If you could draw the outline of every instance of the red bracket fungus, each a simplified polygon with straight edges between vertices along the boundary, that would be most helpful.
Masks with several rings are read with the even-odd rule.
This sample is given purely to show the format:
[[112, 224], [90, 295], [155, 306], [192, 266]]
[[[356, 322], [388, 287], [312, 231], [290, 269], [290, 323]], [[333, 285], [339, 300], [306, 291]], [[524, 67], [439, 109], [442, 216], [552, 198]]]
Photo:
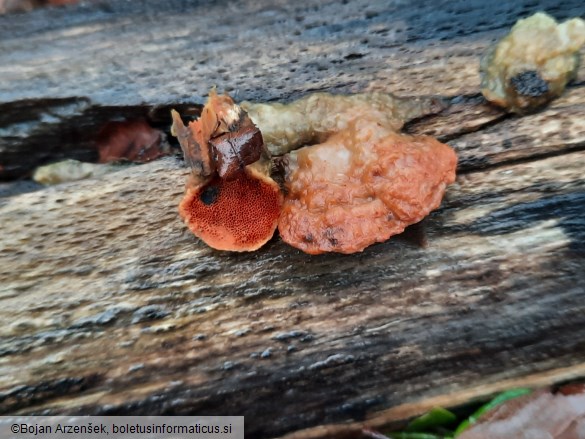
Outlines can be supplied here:
[[99, 163], [108, 163], [123, 160], [141, 163], [150, 161], [165, 155], [169, 154], [168, 144], [164, 139], [162, 132], [153, 128], [144, 120], [136, 120], [132, 121], [115, 121], [109, 122], [103, 127], [98, 135], [97, 142], [97, 148], [99, 155]]
[[245, 112], [226, 95], [220, 96], [212, 91], [199, 119], [185, 126], [177, 112], [172, 112], [173, 122], [172, 133], [177, 136], [183, 150], [186, 162], [191, 166], [192, 173], [187, 183], [186, 193], [179, 206], [180, 214], [191, 231], [214, 249], [234, 251], [253, 251], [265, 244], [274, 234], [282, 204], [282, 195], [276, 182], [269, 177], [270, 161], [260, 133]]
[[[179, 138], [186, 160], [193, 172], [179, 210], [191, 230], [208, 244], [216, 249], [240, 251], [257, 249], [271, 238], [277, 224], [283, 241], [310, 254], [329, 252], [354, 253], [403, 231], [406, 226], [418, 222], [439, 206], [447, 185], [455, 180], [456, 156], [452, 148], [426, 136], [413, 137], [397, 133], [404, 121], [440, 110], [434, 99], [400, 99], [388, 94], [374, 93], [340, 96], [318, 93], [287, 105], [243, 103], [240, 108], [227, 96], [218, 96], [213, 90], [200, 118], [186, 127], [174, 110], [172, 133]], [[285, 201], [278, 186], [270, 177], [270, 152], [283, 156]]]

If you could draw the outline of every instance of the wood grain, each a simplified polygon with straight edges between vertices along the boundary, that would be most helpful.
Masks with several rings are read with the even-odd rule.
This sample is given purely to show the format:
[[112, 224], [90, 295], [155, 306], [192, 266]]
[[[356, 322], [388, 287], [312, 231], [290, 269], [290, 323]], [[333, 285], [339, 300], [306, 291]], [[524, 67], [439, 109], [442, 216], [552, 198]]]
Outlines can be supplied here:
[[[490, 4], [477, 0], [443, 0], [430, 4], [420, 1], [414, 3], [354, 0], [345, 2], [312, 0], [296, 2], [260, 0], [223, 3], [193, 0], [174, 0], [163, 3], [153, 0], [139, 0], [131, 3], [101, 0], [72, 7], [40, 9], [28, 14], [0, 16], [0, 181], [26, 176], [38, 165], [68, 157], [85, 161], [97, 159], [95, 136], [108, 121], [124, 119], [145, 119], [154, 126], [168, 132], [170, 125], [169, 108], [174, 107], [185, 113], [197, 113], [212, 85], [232, 94], [239, 100], [288, 101], [314, 91], [345, 93], [376, 90], [389, 91], [402, 96], [436, 95], [450, 97], [477, 95], [479, 86], [479, 55], [494, 41], [505, 34], [517, 19], [545, 10], [560, 20], [583, 14], [581, 0], [541, 0], [537, 4], [528, 0]], [[585, 82], [585, 66], [583, 62], [576, 81]]]
[[[204, 2], [171, 2], [170, 11], [154, 19], [155, 2], [145, 1], [131, 9], [126, 2], [106, 2], [66, 9], [39, 11], [8, 20], [1, 16], [0, 72], [7, 81], [0, 90], [0, 151], [0, 162], [35, 151], [26, 166], [56, 155], [50, 149], [67, 156], [77, 141], [108, 119], [138, 114], [163, 127], [169, 105], [183, 104], [182, 110], [195, 112], [210, 84], [241, 89], [240, 99], [290, 99], [314, 89], [341, 91], [383, 89], [412, 95], [437, 94], [449, 104], [442, 113], [408, 123], [406, 131], [433, 134], [454, 146], [460, 158], [459, 177], [447, 192], [443, 205], [420, 225], [358, 254], [308, 256], [274, 238], [257, 253], [226, 254], [207, 248], [188, 231], [176, 213], [187, 173], [181, 160], [171, 157], [87, 180], [0, 198], [0, 391], [0, 413], [175, 414], [218, 414], [245, 415], [247, 437], [354, 437], [363, 425], [381, 428], [425, 410], [431, 404], [459, 404], [516, 385], [542, 385], [583, 375], [585, 360], [585, 123], [585, 89], [581, 79], [546, 110], [529, 116], [512, 118], [485, 103], [477, 94], [477, 54], [518, 18], [535, 7], [521, 2], [497, 4], [489, 21], [479, 3], [468, 12], [463, 1], [441, 3], [432, 15], [421, 2], [410, 9], [376, 3], [348, 2], [345, 6], [305, 1], [298, 4], [233, 3], [247, 20], [228, 19], [218, 30], [198, 16], [218, 17], [220, 9]], [[236, 48], [255, 46], [250, 56], [263, 55], [262, 76], [235, 55]], [[77, 39], [87, 44], [88, 50], [64, 64], [62, 57]], [[580, 2], [568, 2], [556, 11], [560, 17], [579, 13]], [[233, 41], [222, 33], [230, 26], [245, 29], [243, 42]], [[29, 76], [35, 87], [25, 88], [16, 71], [16, 61]], [[57, 120], [47, 119], [48, 107], [64, 109]], [[280, 26], [290, 32], [276, 33], [276, 39], [257, 42]], [[92, 70], [106, 53], [112, 61], [101, 70]], [[95, 76], [65, 89], [89, 70]], [[284, 72], [294, 68], [302, 72], [287, 79]], [[130, 55], [127, 66], [113, 62]], [[208, 64], [201, 62], [204, 51], [209, 51]], [[132, 59], [132, 46], [143, 49]], [[210, 56], [225, 47], [223, 57]], [[290, 49], [278, 48], [290, 39]], [[48, 148], [38, 148], [44, 137]]]
[[[96, 180], [52, 188], [10, 198], [0, 209], [4, 232], [0, 251], [2, 286], [2, 346], [0, 385], [4, 390], [0, 405], [3, 412], [30, 411], [113, 413], [237, 413], [263, 422], [249, 429], [250, 434], [272, 436], [313, 424], [357, 417], [407, 401], [582, 362], [584, 329], [583, 218], [585, 152], [579, 152], [462, 176], [449, 191], [443, 207], [426, 221], [428, 247], [422, 249], [400, 237], [352, 256], [309, 257], [275, 240], [257, 254], [225, 254], [208, 249], [187, 232], [175, 213], [185, 171], [171, 158]], [[268, 419], [263, 416], [278, 399], [281, 408]]]

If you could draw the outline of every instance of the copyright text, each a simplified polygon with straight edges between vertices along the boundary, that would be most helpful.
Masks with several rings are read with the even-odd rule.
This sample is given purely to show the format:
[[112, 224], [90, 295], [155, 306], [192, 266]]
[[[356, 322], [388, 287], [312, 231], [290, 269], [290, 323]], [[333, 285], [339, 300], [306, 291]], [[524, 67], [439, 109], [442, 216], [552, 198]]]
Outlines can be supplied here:
[[70, 416], [0, 416], [0, 439], [9, 438], [16, 438], [20, 439], [33, 438], [53, 439], [62, 438], [109, 438], [114, 439], [147, 437], [152, 438], [229, 439], [244, 439], [244, 418], [235, 416], [195, 416], [191, 417], [183, 416], [178, 417], [166, 416], [124, 417]]

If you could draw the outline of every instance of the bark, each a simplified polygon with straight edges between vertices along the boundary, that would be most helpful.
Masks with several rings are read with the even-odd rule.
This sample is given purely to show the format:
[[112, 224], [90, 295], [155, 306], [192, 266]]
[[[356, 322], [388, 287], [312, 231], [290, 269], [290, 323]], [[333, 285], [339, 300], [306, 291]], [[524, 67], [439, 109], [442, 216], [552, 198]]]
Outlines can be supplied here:
[[[385, 90], [407, 95], [439, 95], [450, 104], [445, 111], [407, 124], [406, 131], [436, 135], [456, 148], [460, 161], [458, 181], [448, 189], [443, 205], [420, 225], [358, 254], [309, 256], [287, 246], [277, 237], [256, 253], [230, 254], [208, 249], [185, 228], [176, 212], [188, 171], [178, 158], [170, 157], [140, 166], [128, 167], [103, 177], [0, 198], [0, 383], [0, 413], [199, 414], [245, 415], [248, 437], [337, 437], [356, 434], [363, 425], [381, 428], [437, 405], [459, 404], [514, 385], [545, 385], [585, 375], [585, 179], [585, 91], [582, 67], [576, 84], [544, 111], [525, 117], [507, 116], [478, 97], [478, 55], [519, 17], [534, 11], [527, 1], [485, 5], [460, 1], [410, 6], [360, 2], [235, 3], [221, 6], [199, 2], [163, 2], [145, 1], [100, 3], [0, 17], [0, 109], [0, 158], [5, 178], [21, 175], [41, 161], [91, 152], [92, 132], [107, 120], [140, 116], [161, 127], [169, 127], [171, 106], [195, 113], [210, 85], [240, 91], [237, 99], [288, 100], [316, 89], [339, 91]], [[555, 8], [539, 5], [561, 18], [582, 13], [580, 1]]]

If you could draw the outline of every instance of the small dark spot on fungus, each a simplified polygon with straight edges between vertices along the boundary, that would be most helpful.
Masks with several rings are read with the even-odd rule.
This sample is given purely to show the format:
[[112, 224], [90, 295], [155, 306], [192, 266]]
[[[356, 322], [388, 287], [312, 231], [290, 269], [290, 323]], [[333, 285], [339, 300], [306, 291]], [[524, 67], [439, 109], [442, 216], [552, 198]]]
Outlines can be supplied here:
[[220, 190], [218, 186], [210, 184], [204, 188], [200, 195], [200, 200], [206, 205], [212, 205], [216, 201], [219, 196]]
[[325, 237], [327, 240], [331, 245], [334, 249], [338, 244], [338, 240], [335, 237], [335, 232], [333, 229], [329, 228], [328, 227], [325, 231]]
[[537, 97], [545, 94], [549, 92], [549, 87], [547, 82], [539, 75], [537, 71], [529, 70], [518, 74], [510, 79], [511, 84], [518, 94], [521, 95], [531, 97]]

